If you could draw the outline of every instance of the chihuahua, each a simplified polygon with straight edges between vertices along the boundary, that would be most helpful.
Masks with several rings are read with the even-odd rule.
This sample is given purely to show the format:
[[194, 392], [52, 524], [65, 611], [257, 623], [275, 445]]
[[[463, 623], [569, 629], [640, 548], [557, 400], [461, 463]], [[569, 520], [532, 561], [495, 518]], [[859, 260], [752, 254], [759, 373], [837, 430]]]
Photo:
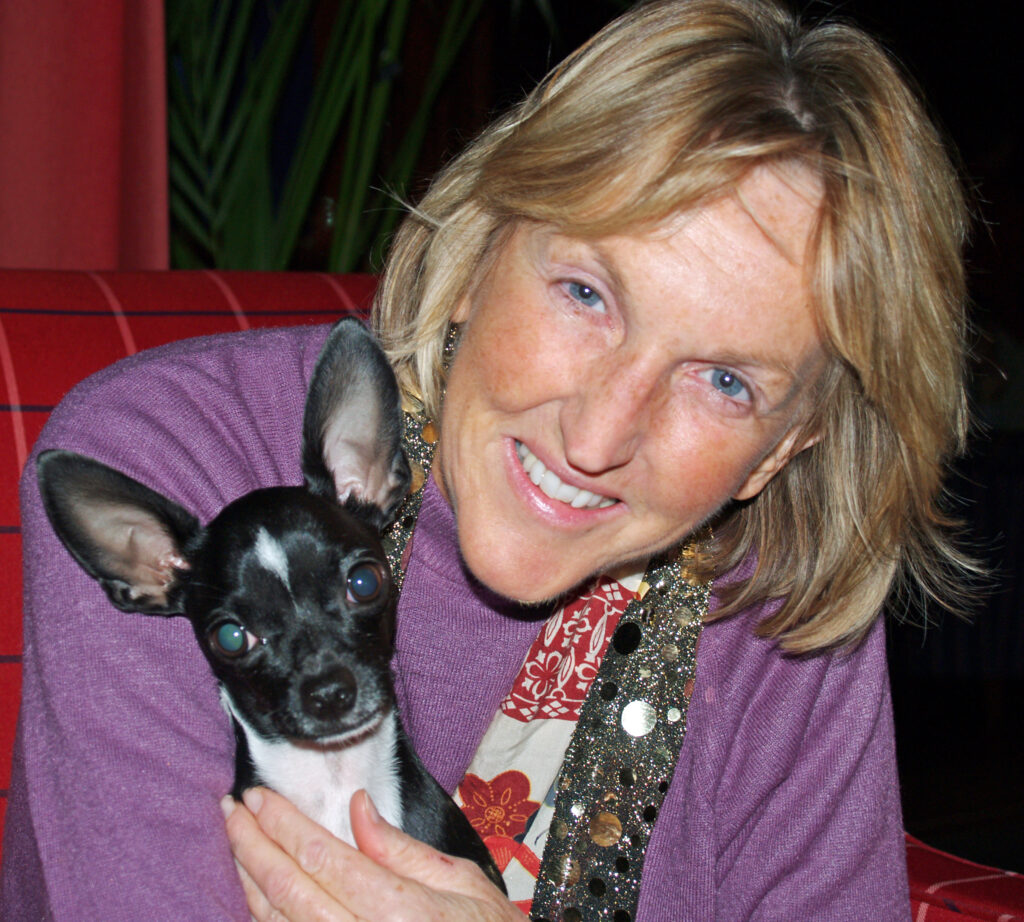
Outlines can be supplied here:
[[46, 451], [39, 456], [37, 470], [44, 506], [56, 533], [75, 559], [122, 611], [187, 618], [219, 684], [223, 706], [233, 721], [237, 746], [233, 796], [262, 783], [286, 796], [310, 817], [350, 844], [349, 799], [358, 788], [366, 789], [384, 817], [413, 836], [446, 853], [474, 860], [502, 890], [501, 875], [468, 819], [421, 764], [401, 726], [389, 670], [396, 596], [379, 535], [407, 493], [411, 470], [401, 448], [402, 417], [397, 382], [378, 344], [357, 320], [347, 319], [334, 326], [315, 367], [304, 410], [301, 462], [305, 485], [258, 489], [230, 503], [204, 528], [188, 510], [135, 480], [95, 460], [66, 451]]

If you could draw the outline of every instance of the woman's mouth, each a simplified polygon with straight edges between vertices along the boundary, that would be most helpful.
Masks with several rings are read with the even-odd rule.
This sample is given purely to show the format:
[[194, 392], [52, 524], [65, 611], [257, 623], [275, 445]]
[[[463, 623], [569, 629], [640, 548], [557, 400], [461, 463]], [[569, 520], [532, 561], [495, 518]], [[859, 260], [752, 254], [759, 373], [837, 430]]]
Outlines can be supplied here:
[[565, 483], [542, 463], [523, 443], [516, 441], [516, 451], [524, 470], [531, 481], [548, 497], [567, 504], [576, 509], [597, 509], [606, 508], [615, 504], [617, 500]]

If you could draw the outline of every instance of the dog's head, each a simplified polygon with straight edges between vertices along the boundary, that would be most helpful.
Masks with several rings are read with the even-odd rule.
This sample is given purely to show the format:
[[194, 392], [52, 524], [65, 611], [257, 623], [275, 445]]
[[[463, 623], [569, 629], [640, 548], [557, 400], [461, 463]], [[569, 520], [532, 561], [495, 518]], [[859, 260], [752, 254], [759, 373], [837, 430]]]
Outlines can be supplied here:
[[335, 326], [318, 360], [307, 398], [303, 427], [302, 466], [306, 486], [262, 488], [231, 502], [205, 527], [182, 506], [98, 461], [61, 450], [42, 453], [37, 464], [43, 503], [55, 531], [79, 564], [99, 582], [115, 606], [125, 611], [189, 617], [203, 651], [223, 687], [228, 708], [263, 737], [321, 740], [363, 732], [392, 706], [388, 669], [394, 603], [392, 581], [378, 535], [409, 489], [409, 467], [400, 445], [402, 420], [397, 382], [377, 344], [358, 322], [349, 319]]

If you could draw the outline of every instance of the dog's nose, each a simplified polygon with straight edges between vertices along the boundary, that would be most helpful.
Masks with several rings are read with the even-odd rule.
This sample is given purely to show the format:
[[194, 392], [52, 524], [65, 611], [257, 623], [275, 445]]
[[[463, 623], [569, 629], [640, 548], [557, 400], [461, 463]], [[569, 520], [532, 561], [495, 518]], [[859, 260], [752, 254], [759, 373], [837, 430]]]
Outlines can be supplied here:
[[338, 666], [316, 677], [307, 680], [301, 684], [301, 692], [303, 708], [310, 717], [320, 720], [331, 720], [341, 717], [350, 710], [356, 701], [357, 691], [356, 679], [350, 670], [343, 666]]

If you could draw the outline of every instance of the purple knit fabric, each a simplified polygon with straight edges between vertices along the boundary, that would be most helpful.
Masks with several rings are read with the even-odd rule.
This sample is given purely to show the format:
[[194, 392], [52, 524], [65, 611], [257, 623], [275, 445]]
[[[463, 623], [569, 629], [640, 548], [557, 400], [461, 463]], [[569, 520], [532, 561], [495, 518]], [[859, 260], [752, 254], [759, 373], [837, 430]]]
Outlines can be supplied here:
[[[44, 520], [31, 464], [22, 483], [26, 606], [23, 698], [4, 844], [3, 919], [248, 920], [217, 803], [232, 781], [234, 740], [210, 673], [185, 621], [118, 613], [67, 555]], [[880, 624], [854, 653], [790, 659], [751, 632], [761, 612], [754, 611], [704, 628], [686, 740], [647, 855], [638, 919], [644, 922], [846, 919], [907, 920], [909, 907], [883, 636]], [[60, 446], [93, 455], [169, 495], [207, 520], [229, 500], [257, 486], [300, 482], [298, 451], [304, 390], [327, 328], [317, 327], [215, 337], [166, 347], [122, 362], [78, 387], [53, 415], [36, 449]], [[536, 613], [498, 599], [465, 574], [458, 557], [451, 511], [432, 486], [424, 502], [399, 613], [395, 670], [402, 715], [426, 764], [449, 790], [458, 783], [537, 631]]]

